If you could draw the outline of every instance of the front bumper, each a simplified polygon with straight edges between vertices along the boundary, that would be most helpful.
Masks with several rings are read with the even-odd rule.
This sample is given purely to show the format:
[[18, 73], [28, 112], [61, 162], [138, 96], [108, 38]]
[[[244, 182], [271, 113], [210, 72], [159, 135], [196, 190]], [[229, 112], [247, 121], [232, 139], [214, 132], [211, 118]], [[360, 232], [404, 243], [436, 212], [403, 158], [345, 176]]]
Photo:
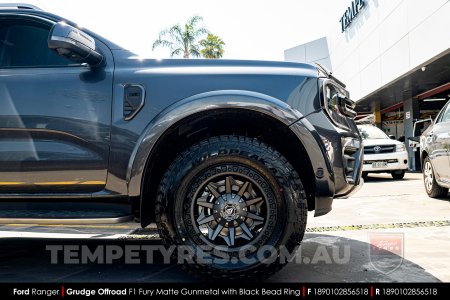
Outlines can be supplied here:
[[[334, 163], [335, 167], [335, 176], [336, 188], [334, 198], [345, 198], [361, 185], [361, 176], [363, 160], [363, 147], [360, 139], [352, 137], [341, 137], [341, 152]], [[340, 160], [342, 164], [342, 169], [336, 167]]]
[[[315, 181], [315, 203], [314, 208], [315, 212], [314, 216], [319, 216], [324, 215], [331, 211], [333, 198], [346, 198], [360, 189], [363, 184], [362, 176], [363, 150], [363, 143], [352, 120], [346, 124], [350, 127], [345, 130], [337, 127], [332, 124], [328, 116], [322, 111], [318, 111], [306, 117], [295, 124], [304, 124], [305, 129], [301, 130], [309, 134], [300, 137], [307, 150], [314, 168], [316, 172]], [[309, 135], [313, 136], [314, 140], [308, 140]], [[320, 164], [323, 159], [324, 163]], [[318, 169], [321, 173], [317, 173]]]
[[[401, 170], [406, 170], [408, 167], [408, 155], [406, 151], [401, 151], [403, 152], [398, 152], [378, 154], [364, 154], [363, 172], [381, 172]], [[386, 165], [382, 167], [375, 167], [375, 163], [381, 163], [385, 161]]]
[[345, 195], [336, 196], [337, 199], [346, 199], [352, 196], [360, 190], [364, 184], [364, 181], [361, 177], [357, 185], [353, 186]]

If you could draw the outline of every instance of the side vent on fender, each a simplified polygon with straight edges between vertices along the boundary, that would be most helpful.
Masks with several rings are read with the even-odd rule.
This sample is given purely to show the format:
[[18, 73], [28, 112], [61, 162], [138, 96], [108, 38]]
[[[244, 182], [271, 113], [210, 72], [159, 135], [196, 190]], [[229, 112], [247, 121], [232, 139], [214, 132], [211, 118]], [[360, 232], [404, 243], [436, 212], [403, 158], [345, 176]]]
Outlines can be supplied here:
[[137, 84], [125, 84], [124, 87], [123, 115], [125, 120], [131, 120], [139, 111], [144, 105], [145, 101], [145, 89], [141, 85]]

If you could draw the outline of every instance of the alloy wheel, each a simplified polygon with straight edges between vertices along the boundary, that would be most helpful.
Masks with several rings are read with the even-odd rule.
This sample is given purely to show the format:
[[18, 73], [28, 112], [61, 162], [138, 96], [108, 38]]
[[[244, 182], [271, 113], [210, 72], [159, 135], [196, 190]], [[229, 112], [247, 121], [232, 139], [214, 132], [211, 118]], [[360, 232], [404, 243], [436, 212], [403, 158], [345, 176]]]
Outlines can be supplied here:
[[213, 246], [219, 246], [238, 247], [247, 244], [251, 241], [255, 240], [264, 227], [267, 220], [268, 206], [267, 198], [261, 187], [250, 178], [242, 174], [224, 174], [218, 177], [211, 178], [202, 184], [195, 194], [193, 203], [192, 217], [192, 221], [196, 226], [198, 231], [208, 243]]
[[431, 191], [433, 186], [433, 172], [431, 163], [428, 161], [425, 162], [424, 171], [424, 180], [427, 191]]

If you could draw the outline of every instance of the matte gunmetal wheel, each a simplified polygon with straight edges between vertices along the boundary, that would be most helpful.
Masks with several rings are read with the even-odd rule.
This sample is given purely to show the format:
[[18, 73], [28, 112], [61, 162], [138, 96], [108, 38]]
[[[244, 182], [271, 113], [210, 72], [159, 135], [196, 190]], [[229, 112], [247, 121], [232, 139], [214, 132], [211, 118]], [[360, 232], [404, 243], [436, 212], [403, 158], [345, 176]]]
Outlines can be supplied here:
[[[289, 162], [278, 152], [269, 146], [255, 139], [232, 136], [220, 136], [203, 141], [191, 147], [180, 155], [171, 165], [161, 181], [157, 200], [156, 213], [159, 231], [166, 245], [179, 245], [190, 251], [192, 260], [184, 264], [185, 268], [199, 276], [209, 279], [218, 278], [265, 277], [281, 268], [287, 261], [279, 258], [279, 252], [292, 253], [299, 244], [305, 231], [307, 212], [306, 196], [301, 182], [297, 173]], [[176, 254], [180, 262], [180, 249]]]
[[[191, 218], [191, 222], [197, 233], [201, 234], [204, 241], [214, 247], [223, 246], [235, 247], [242, 245], [249, 244], [256, 239], [262, 230], [268, 226], [267, 222], [269, 218], [269, 199], [273, 201], [274, 196], [271, 194], [267, 195], [263, 189], [253, 178], [248, 177], [257, 174], [252, 174], [252, 170], [240, 165], [228, 165], [227, 169], [239, 168], [239, 171], [247, 173], [247, 175], [233, 171], [211, 177], [203, 181], [201, 186], [194, 194], [191, 209], [183, 212], [190, 215], [185, 218]], [[270, 183], [260, 180], [265, 187]], [[273, 208], [271, 212], [275, 217], [276, 212]]]

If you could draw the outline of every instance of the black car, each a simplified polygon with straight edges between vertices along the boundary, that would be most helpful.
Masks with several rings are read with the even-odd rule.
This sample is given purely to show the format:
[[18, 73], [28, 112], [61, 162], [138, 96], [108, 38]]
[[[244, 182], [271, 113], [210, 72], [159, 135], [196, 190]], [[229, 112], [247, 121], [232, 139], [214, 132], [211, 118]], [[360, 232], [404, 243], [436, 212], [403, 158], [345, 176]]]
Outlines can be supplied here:
[[430, 197], [437, 198], [447, 196], [450, 185], [450, 100], [442, 109], [437, 116], [433, 124], [428, 127], [420, 137], [421, 158], [423, 170], [425, 190]]
[[233, 278], [265, 276], [279, 269], [285, 260], [264, 261], [268, 247], [272, 254], [291, 253], [303, 238], [308, 211], [315, 211], [315, 217], [331, 211], [333, 199], [347, 197], [361, 186], [362, 148], [361, 138], [353, 120], [355, 103], [349, 99], [344, 85], [320, 67], [296, 63], [224, 60], [161, 60], [143, 59], [90, 31], [80, 29], [70, 21], [31, 6], [10, 4], [0, 7], [0, 199], [0, 219], [12, 220], [16, 223], [95, 223], [118, 222], [134, 217], [144, 227], [156, 221], [164, 244], [190, 247], [196, 250], [192, 255], [197, 264], [186, 264], [194, 273], [211, 278]]

